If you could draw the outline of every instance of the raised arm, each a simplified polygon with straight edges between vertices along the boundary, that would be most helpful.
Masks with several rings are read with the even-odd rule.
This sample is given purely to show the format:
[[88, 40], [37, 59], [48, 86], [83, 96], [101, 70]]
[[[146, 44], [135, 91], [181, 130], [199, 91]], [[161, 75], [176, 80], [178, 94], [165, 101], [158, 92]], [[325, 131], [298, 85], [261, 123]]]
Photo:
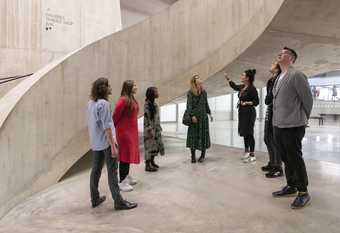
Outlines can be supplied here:
[[240, 91], [243, 87], [243, 85], [238, 85], [236, 84], [229, 78], [227, 73], [224, 73], [224, 76], [225, 78], [228, 82], [231, 88], [235, 90], [236, 91]]
[[234, 83], [234, 82], [230, 80], [229, 83], [230, 87], [236, 91], [241, 91], [241, 90], [243, 86], [244, 85], [238, 85]]

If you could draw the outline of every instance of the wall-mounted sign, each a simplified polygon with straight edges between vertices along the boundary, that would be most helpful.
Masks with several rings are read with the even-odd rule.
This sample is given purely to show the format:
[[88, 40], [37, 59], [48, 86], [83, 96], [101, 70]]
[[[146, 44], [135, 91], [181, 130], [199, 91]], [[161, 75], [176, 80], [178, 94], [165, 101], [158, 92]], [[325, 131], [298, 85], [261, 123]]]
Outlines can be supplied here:
[[50, 51], [63, 52], [67, 52], [71, 51], [80, 47], [81, 39], [81, 11], [82, 7], [81, 4], [81, 0], [42, 0], [42, 30], [41, 34], [42, 48]]
[[61, 15], [55, 14], [52, 13], [50, 8], [49, 7], [46, 11], [45, 16], [45, 29], [46, 31], [51, 30], [57, 25], [66, 25], [71, 26], [75, 23], [71, 20], [73, 19], [69, 19], [65, 18], [65, 15]]

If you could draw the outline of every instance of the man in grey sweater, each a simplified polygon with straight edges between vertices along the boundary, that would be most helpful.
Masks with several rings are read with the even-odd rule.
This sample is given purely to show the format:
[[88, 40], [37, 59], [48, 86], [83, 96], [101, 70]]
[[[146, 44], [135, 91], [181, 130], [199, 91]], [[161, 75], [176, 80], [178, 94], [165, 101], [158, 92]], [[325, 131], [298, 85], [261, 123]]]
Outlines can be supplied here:
[[304, 207], [310, 202], [311, 198], [307, 190], [308, 182], [308, 177], [302, 153], [302, 140], [305, 134], [305, 128], [308, 122], [312, 108], [313, 102], [312, 94], [306, 76], [301, 72], [295, 69], [292, 65], [297, 60], [297, 54], [293, 49], [285, 47], [281, 51], [278, 56], [278, 62], [282, 71], [281, 75], [277, 79], [274, 85], [273, 93], [274, 97], [273, 102], [273, 117], [274, 135], [281, 158], [285, 165], [285, 172], [287, 184], [283, 189], [272, 193], [273, 197], [280, 197], [294, 195], [297, 193], [297, 196], [291, 204], [291, 208], [295, 209]]

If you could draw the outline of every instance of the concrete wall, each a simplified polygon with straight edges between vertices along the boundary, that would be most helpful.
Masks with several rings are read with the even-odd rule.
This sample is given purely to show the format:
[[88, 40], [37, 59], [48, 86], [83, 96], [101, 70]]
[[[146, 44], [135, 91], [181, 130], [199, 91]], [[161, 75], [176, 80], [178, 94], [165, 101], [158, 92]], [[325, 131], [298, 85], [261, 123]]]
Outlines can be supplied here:
[[103, 0], [99, 1], [83, 0], [0, 0], [0, 77], [19, 75], [34, 72], [48, 63], [88, 43], [98, 39], [110, 33], [121, 30], [120, 0]]
[[28, 196], [56, 182], [89, 148], [87, 137], [85, 113], [91, 83], [99, 76], [109, 77], [113, 88], [112, 101], [117, 100], [122, 82], [127, 79], [136, 79], [140, 91], [137, 97], [142, 102], [146, 88], [151, 85], [159, 86], [161, 95], [160, 104], [166, 103], [175, 97], [183, 94], [188, 88], [188, 82], [192, 73], [199, 72], [204, 80], [235, 59], [261, 35], [279, 9], [283, 1], [261, 0], [180, 0], [163, 12], [127, 29], [109, 36], [81, 49], [63, 60], [52, 63], [15, 87], [0, 100], [0, 165], [2, 172], [0, 183], [3, 188], [0, 191], [0, 216], [13, 206]]

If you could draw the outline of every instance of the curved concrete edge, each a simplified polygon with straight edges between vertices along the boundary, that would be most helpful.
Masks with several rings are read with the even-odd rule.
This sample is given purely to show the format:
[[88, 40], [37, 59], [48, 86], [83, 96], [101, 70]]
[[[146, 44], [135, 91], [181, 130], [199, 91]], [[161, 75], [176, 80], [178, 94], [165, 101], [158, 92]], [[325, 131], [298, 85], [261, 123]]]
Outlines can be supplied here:
[[147, 19], [141, 23], [125, 30], [104, 38], [68, 56], [60, 63], [54, 63], [21, 83], [0, 100], [1, 111], [0, 126], [0, 154], [4, 155], [0, 161], [3, 173], [0, 182], [6, 188], [0, 192], [0, 217], [12, 207], [28, 196], [56, 182], [72, 164], [80, 158], [88, 149], [85, 114], [91, 82], [100, 76], [109, 77], [113, 88], [113, 101], [118, 97], [122, 81], [135, 78], [140, 88], [138, 99], [143, 100], [144, 89], [151, 85], [159, 86], [162, 94], [160, 104], [168, 102], [175, 97], [183, 94], [187, 89], [188, 80], [193, 72], [199, 72], [204, 80], [238, 57], [265, 29], [280, 8], [283, 0], [273, 2], [269, 0], [256, 1], [250, 0], [239, 1], [235, 0], [181, 0], [162, 13]]
[[340, 1], [334, 0], [325, 1], [313, 0], [286, 0], [283, 4], [278, 13], [267, 28], [264, 33], [236, 59], [226, 67], [208, 80], [205, 84], [208, 92], [215, 96], [233, 92], [231, 88], [227, 87], [223, 75], [223, 71], [227, 71], [229, 75], [232, 79], [237, 80], [239, 76], [244, 70], [252, 67], [257, 69], [255, 87], [264, 87], [270, 75], [268, 71], [270, 65], [277, 56], [280, 49], [285, 46], [294, 48], [300, 56], [295, 64], [296, 68], [304, 72], [307, 76], [338, 69], [340, 66], [340, 30], [337, 26], [340, 19], [340, 14], [336, 13], [340, 6]]

